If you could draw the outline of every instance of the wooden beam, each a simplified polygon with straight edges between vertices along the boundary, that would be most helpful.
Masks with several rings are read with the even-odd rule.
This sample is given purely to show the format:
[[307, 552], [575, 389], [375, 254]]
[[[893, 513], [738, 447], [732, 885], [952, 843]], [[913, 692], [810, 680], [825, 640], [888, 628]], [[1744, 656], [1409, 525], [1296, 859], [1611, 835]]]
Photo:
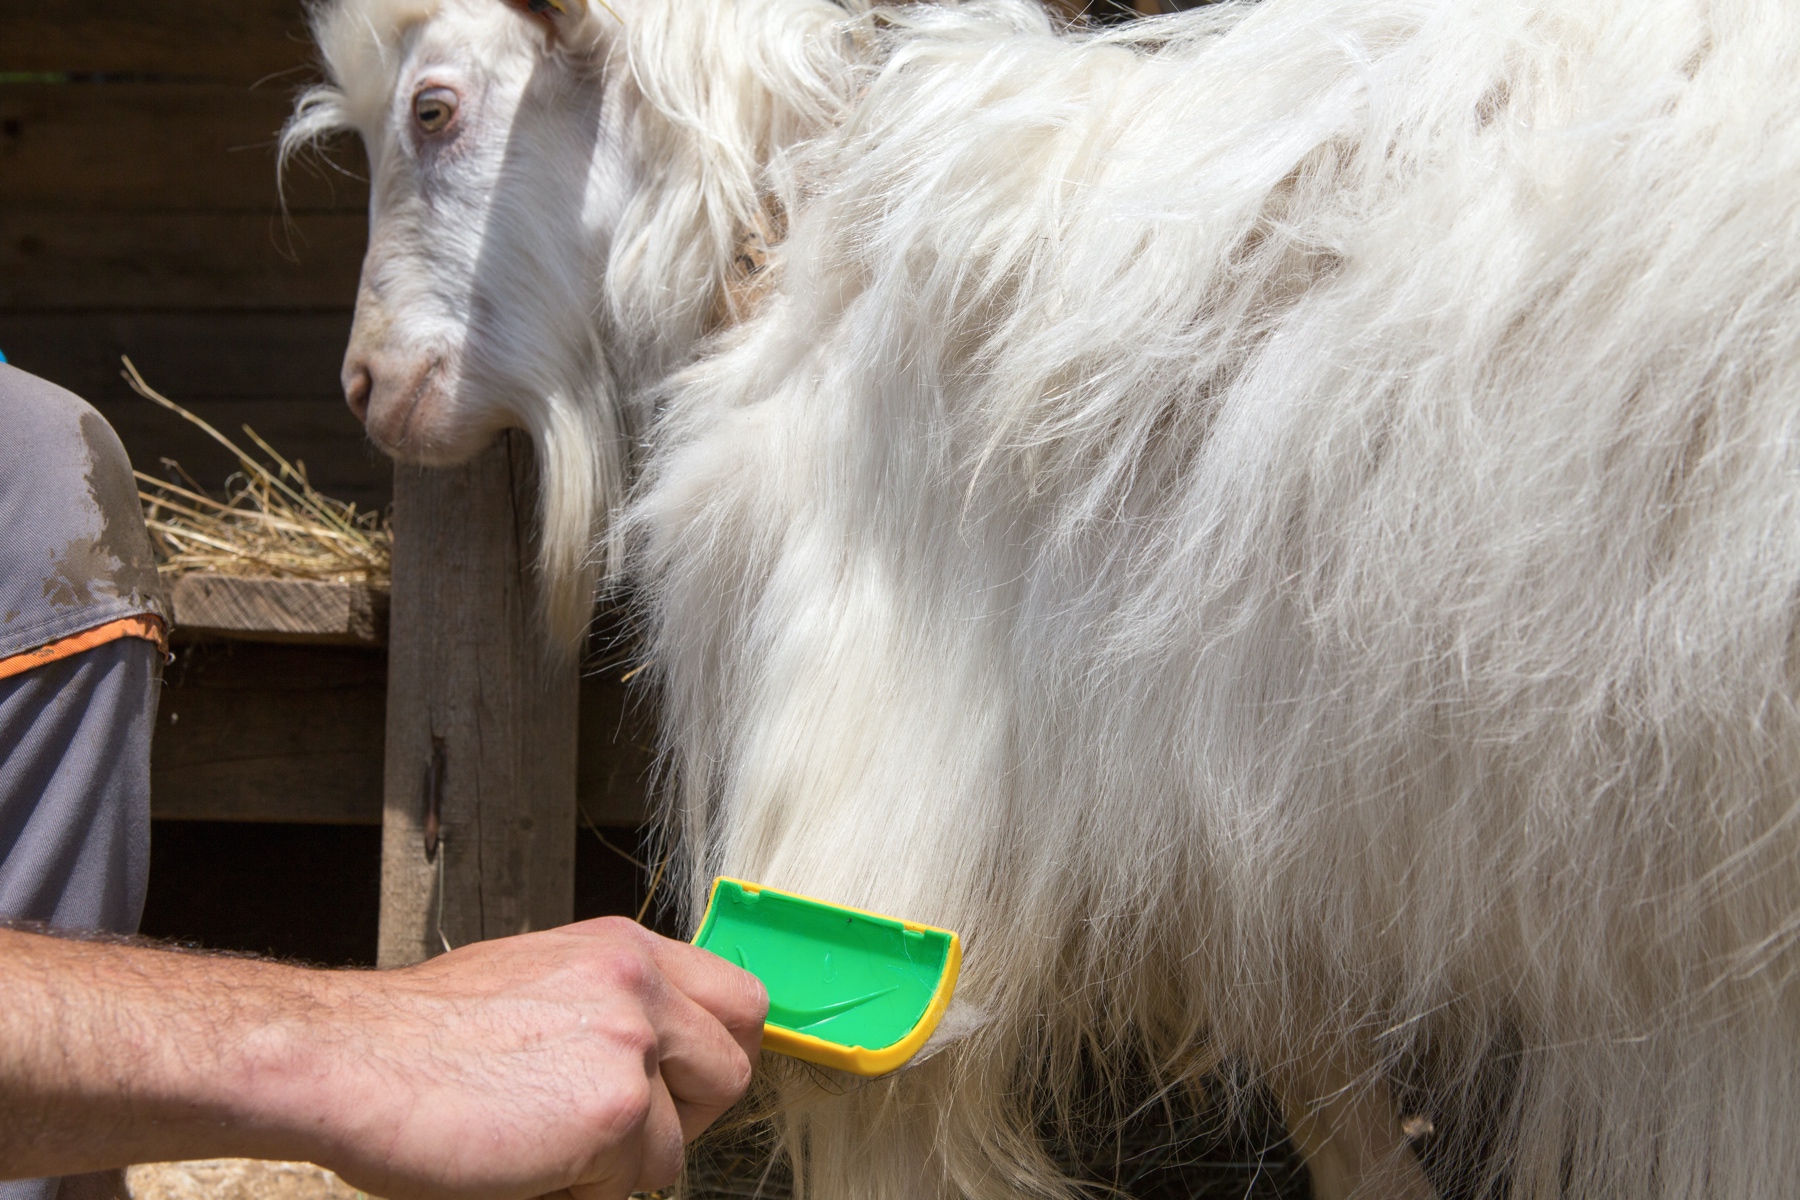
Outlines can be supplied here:
[[91, 213], [46, 209], [0, 211], [0, 308], [79, 310], [300, 310], [353, 306], [369, 223], [362, 212], [299, 213], [285, 220], [276, 212]]
[[198, 635], [265, 642], [378, 647], [386, 644], [388, 619], [388, 592], [362, 584], [242, 577], [197, 573], [177, 577], [169, 591], [176, 626]]
[[387, 967], [420, 961], [453, 945], [566, 923], [573, 914], [578, 665], [553, 657], [538, 626], [530, 544], [536, 485], [528, 440], [512, 431], [466, 466], [441, 470], [395, 468], [393, 589], [384, 799], [382, 903], [379, 962]]
[[120, 377], [120, 354], [129, 354], [152, 386], [187, 406], [191, 401], [328, 400], [353, 422], [343, 407], [339, 373], [353, 318], [348, 306], [315, 312], [154, 313], [122, 311], [68, 313], [0, 310], [0, 347], [15, 364], [71, 389], [97, 405], [114, 399], [152, 408], [131, 392]]
[[152, 4], [141, 0], [34, 0], [0, 9], [0, 70], [15, 72], [68, 72], [111, 75], [146, 75], [249, 85], [276, 74], [310, 66], [314, 57], [301, 0], [183, 0]]
[[[178, 631], [174, 662], [165, 673], [152, 751], [152, 814], [155, 819], [381, 825], [387, 676], [384, 653], [374, 649], [194, 640], [190, 632]], [[647, 821], [646, 791], [651, 777], [654, 719], [611, 672], [581, 679], [577, 799], [585, 819], [604, 827], [635, 827]]]
[[152, 748], [152, 816], [161, 819], [362, 824], [380, 824], [386, 684], [385, 657], [378, 651], [329, 647], [196, 642], [183, 638], [175, 645], [174, 660], [165, 673]]
[[[245, 211], [267, 214], [278, 211], [275, 142], [292, 106], [294, 86], [278, 84], [254, 91], [234, 86], [142, 83], [0, 84], [0, 208], [160, 211]], [[352, 140], [339, 149], [343, 164], [352, 174], [298, 164], [286, 182], [287, 203], [291, 211], [364, 211], [368, 202], [361, 149]]]

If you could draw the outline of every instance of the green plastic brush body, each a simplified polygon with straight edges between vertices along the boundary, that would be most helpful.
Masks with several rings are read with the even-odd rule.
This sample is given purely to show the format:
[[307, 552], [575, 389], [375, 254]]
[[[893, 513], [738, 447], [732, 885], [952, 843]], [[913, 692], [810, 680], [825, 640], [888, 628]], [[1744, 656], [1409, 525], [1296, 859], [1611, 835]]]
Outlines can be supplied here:
[[947, 1007], [961, 964], [960, 940], [954, 932], [833, 904], [739, 880], [717, 879], [694, 944], [757, 975], [769, 992], [770, 1006], [762, 1044], [766, 1049], [869, 1077], [896, 1069], [924, 1045]]

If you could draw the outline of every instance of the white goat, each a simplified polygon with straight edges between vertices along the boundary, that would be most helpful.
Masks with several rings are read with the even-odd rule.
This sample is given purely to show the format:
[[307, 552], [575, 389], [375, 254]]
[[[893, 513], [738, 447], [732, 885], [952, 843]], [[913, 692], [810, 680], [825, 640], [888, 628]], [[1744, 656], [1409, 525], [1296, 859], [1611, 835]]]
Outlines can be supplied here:
[[[345, 387], [379, 444], [413, 459], [453, 460], [508, 423], [532, 430], [546, 460], [547, 555], [565, 632], [586, 613], [590, 545], [629, 545], [650, 606], [692, 896], [718, 871], [962, 929], [968, 941], [962, 1038], [893, 1080], [846, 1090], [785, 1081], [786, 1124], [803, 1186], [822, 1200], [1057, 1193], [1039, 1129], [1092, 1073], [1137, 1063], [1176, 1083], [1231, 1057], [1275, 1085], [1324, 1194], [1426, 1194], [1383, 1090], [1400, 1073], [1427, 1083], [1437, 1117], [1486, 1125], [1472, 1195], [1774, 1200], [1800, 1187], [1800, 714], [1796, 708], [1800, 506], [1800, 10], [1773, 0], [1265, 0], [1089, 33], [1062, 31], [1022, 0], [856, 14], [818, 0], [621, 0], [533, 17], [492, 0], [339, 0], [317, 23], [334, 84], [303, 99], [288, 145], [344, 125], [361, 132], [374, 170], [373, 230]], [[786, 223], [763, 275], [733, 279], [740, 248]], [[642, 438], [636, 501], [612, 533], [631, 438]]]

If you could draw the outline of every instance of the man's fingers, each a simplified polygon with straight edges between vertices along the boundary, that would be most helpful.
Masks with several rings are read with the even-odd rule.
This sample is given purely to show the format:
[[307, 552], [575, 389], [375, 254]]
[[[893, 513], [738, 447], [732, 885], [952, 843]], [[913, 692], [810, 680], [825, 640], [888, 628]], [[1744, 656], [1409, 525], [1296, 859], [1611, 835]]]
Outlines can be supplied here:
[[752, 975], [707, 952], [663, 938], [640, 928], [608, 920], [570, 927], [571, 931], [626, 935], [647, 954], [649, 971], [638, 973], [633, 983], [655, 1035], [657, 1084], [666, 1103], [669, 1128], [674, 1130], [677, 1161], [681, 1142], [695, 1136], [740, 1098], [748, 1086], [759, 1048], [768, 1001], [762, 984]]
[[755, 976], [710, 953], [687, 944], [658, 938], [652, 945], [652, 953], [658, 967], [671, 984], [725, 1027], [753, 1062], [756, 1056], [768, 1007], [767, 991]]
[[680, 1116], [684, 1136], [690, 1140], [741, 1097], [749, 1083], [755, 1058], [713, 1015], [671, 985], [652, 1017], [658, 1036], [659, 1068]]
[[661, 1079], [653, 1078], [651, 1082], [652, 1095], [650, 1110], [643, 1127], [638, 1177], [631, 1190], [635, 1192], [653, 1191], [673, 1185], [678, 1179], [683, 1160], [684, 1146], [687, 1140], [677, 1107], [668, 1088]]
[[618, 1139], [610, 1145], [610, 1152], [595, 1164], [600, 1170], [563, 1191], [536, 1198], [542, 1200], [625, 1200], [631, 1193], [653, 1191], [675, 1183], [683, 1161], [684, 1141], [680, 1117], [674, 1102], [654, 1065], [647, 1058], [643, 1061], [646, 1089], [641, 1118], [615, 1131]]

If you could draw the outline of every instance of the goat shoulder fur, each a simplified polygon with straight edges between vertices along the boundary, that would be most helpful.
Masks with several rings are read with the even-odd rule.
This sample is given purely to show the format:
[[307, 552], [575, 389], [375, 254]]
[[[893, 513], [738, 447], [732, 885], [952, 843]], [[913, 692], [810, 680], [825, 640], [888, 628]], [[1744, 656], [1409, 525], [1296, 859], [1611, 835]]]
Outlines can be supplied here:
[[899, 13], [846, 121], [796, 152], [799, 198], [773, 299], [668, 388], [633, 520], [651, 593], [692, 892], [724, 872], [963, 929], [970, 947], [963, 995], [985, 1022], [910, 1076], [843, 1096], [789, 1096], [818, 1196], [998, 1195], [1051, 1185], [1035, 1123], [1079, 1082], [1081, 1049], [1179, 1070], [1203, 1046], [1273, 1071], [1322, 1056], [1371, 1078], [1428, 1061], [1437, 1105], [1493, 1126], [1492, 1176], [1514, 1197], [1777, 1197], [1800, 1175], [1800, 1042], [1795, 601], [1800, 568], [1800, 18], [1779, 4], [1271, 0], [1087, 38], [1054, 37], [1037, 12], [1007, 2]]

